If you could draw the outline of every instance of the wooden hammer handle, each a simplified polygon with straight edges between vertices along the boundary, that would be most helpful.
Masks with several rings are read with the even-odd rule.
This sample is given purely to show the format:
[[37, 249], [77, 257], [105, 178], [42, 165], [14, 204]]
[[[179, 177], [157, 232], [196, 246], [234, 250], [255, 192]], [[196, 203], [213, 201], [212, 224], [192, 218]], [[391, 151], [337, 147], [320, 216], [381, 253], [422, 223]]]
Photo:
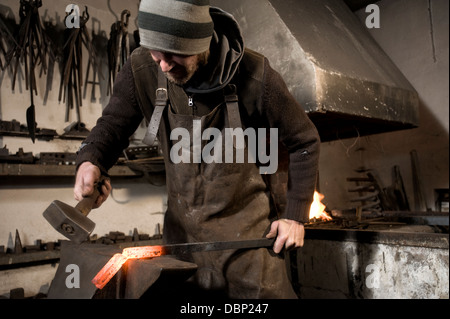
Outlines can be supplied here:
[[100, 190], [104, 180], [102, 177], [99, 182], [94, 185], [94, 193], [89, 196], [82, 199], [75, 207], [78, 210], [85, 216], [88, 216], [91, 210], [100, 194]]

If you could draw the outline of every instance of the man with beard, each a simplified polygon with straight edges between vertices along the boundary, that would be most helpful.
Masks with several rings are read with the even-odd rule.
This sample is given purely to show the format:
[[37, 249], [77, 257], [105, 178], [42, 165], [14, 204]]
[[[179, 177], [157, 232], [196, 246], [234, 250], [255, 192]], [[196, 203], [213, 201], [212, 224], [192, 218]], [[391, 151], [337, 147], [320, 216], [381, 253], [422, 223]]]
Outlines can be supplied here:
[[[157, 137], [164, 155], [167, 181], [168, 205], [164, 223], [164, 242], [169, 243], [228, 241], [266, 237], [276, 238], [273, 249], [232, 250], [191, 254], [190, 260], [198, 264], [198, 270], [190, 280], [204, 291], [220, 291], [230, 298], [297, 298], [288, 279], [282, 251], [302, 246], [304, 238], [304, 224], [309, 218], [308, 214], [315, 187], [320, 142], [316, 129], [304, 111], [291, 95], [279, 74], [273, 70], [264, 56], [245, 47], [239, 26], [232, 16], [218, 8], [210, 7], [207, 0], [141, 0], [138, 19], [141, 47], [135, 50], [117, 77], [111, 99], [90, 135], [83, 143], [77, 158], [77, 174], [74, 190], [75, 198], [79, 200], [93, 192], [93, 186], [114, 164], [143, 118], [148, 122], [148, 130], [144, 142], [152, 144]], [[184, 128], [191, 136], [196, 135], [194, 122], [201, 125], [201, 132], [210, 129], [225, 133], [227, 128], [240, 129], [276, 129], [278, 140], [266, 143], [279, 143], [278, 161], [282, 164], [274, 175], [261, 174], [262, 163], [246, 158], [245, 162], [203, 161], [173, 162], [169, 155], [176, 140], [171, 134], [176, 128]], [[111, 184], [107, 179], [96, 204], [97, 208], [106, 200], [111, 190]], [[184, 146], [181, 151], [195, 154], [195, 141]], [[289, 176], [283, 187], [276, 183], [284, 176]], [[219, 141], [225, 154], [226, 142]]]

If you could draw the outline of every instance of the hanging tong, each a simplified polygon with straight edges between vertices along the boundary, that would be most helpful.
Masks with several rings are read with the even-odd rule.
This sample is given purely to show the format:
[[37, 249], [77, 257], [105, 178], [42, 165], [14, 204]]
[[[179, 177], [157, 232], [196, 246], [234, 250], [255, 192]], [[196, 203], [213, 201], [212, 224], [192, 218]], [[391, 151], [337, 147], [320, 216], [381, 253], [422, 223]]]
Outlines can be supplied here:
[[[64, 46], [64, 62], [63, 75], [61, 79], [59, 94], [59, 102], [63, 99], [66, 103], [66, 110], [65, 121], [68, 122], [70, 111], [75, 106], [77, 118], [77, 124], [81, 127], [81, 119], [80, 108], [82, 105], [82, 98], [81, 91], [83, 75], [82, 66], [83, 44], [89, 53], [88, 58], [90, 63], [94, 64], [95, 55], [92, 46], [91, 40], [87, 31], [86, 24], [89, 19], [89, 15], [87, 5], [80, 18], [80, 28], [65, 29], [68, 34], [67, 40]], [[64, 91], [64, 97], [62, 95]]]
[[121, 69], [129, 57], [130, 53], [130, 49], [128, 31], [129, 18], [131, 14], [130, 11], [126, 9], [122, 11], [120, 21], [115, 22], [111, 27], [110, 38], [108, 41], [108, 57], [109, 67], [108, 90], [108, 94], [112, 93], [112, 86], [115, 80], [116, 75]]
[[35, 67], [40, 64], [41, 66], [41, 74], [47, 70], [47, 58], [52, 59], [56, 58], [51, 50], [51, 42], [49, 38], [45, 33], [39, 15], [38, 8], [42, 6], [42, 0], [21, 0], [19, 14], [20, 19], [18, 33], [16, 36], [17, 42], [14, 40], [14, 45], [10, 52], [7, 53], [6, 65], [10, 65], [13, 59], [16, 58], [13, 73], [12, 89], [14, 92], [16, 79], [20, 62], [24, 63], [25, 71], [26, 90], [30, 90], [30, 105], [27, 109], [26, 114], [27, 124], [30, 136], [34, 144], [36, 128], [35, 115], [34, 94], [37, 94], [37, 89], [35, 73]]

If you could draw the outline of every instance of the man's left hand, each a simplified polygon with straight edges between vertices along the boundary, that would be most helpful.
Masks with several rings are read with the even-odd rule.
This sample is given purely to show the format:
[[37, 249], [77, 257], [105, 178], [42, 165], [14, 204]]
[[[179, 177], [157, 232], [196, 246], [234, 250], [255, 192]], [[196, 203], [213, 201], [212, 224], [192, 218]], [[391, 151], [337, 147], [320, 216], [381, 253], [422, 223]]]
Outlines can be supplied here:
[[271, 228], [269, 232], [266, 236], [268, 238], [272, 238], [276, 237], [273, 249], [275, 253], [279, 253], [284, 246], [288, 250], [300, 247], [302, 247], [304, 243], [304, 238], [305, 232], [304, 225], [294, 220], [286, 219], [275, 220], [271, 225]]

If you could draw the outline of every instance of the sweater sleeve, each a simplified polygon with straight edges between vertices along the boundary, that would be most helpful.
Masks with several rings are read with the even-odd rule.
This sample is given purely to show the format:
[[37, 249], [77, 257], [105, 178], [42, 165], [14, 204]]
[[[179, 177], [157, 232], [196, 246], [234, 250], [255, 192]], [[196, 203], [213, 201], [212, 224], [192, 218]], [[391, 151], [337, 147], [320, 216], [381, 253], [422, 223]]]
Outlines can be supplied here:
[[128, 60], [117, 76], [114, 85], [113, 92], [108, 104], [103, 111], [95, 126], [83, 143], [84, 147], [81, 148], [77, 155], [76, 168], [83, 162], [89, 161], [98, 166], [104, 174], [115, 164], [123, 150], [129, 145], [129, 138], [135, 131], [142, 120], [143, 116], [136, 99], [136, 93], [130, 60]]
[[316, 182], [318, 167], [320, 140], [316, 127], [309, 118], [304, 110], [301, 106], [290, 93], [282, 77], [275, 71], [270, 66], [266, 59], [264, 75], [264, 94], [262, 104], [262, 109], [269, 122], [270, 128], [278, 128], [279, 139], [287, 149], [289, 153], [289, 157], [288, 180], [285, 211], [281, 213], [281, 218], [296, 220], [304, 223], [309, 221], [309, 211], [313, 198]]

